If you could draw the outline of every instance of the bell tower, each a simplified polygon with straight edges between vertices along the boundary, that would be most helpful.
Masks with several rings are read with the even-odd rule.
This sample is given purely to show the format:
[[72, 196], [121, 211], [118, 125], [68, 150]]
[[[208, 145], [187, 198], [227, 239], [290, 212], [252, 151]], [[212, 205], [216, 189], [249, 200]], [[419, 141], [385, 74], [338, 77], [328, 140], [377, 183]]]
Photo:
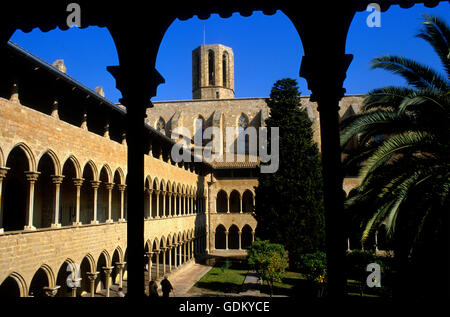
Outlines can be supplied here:
[[202, 45], [192, 51], [192, 83], [193, 99], [227, 99], [234, 98], [234, 57], [232, 49], [220, 44], [214, 44], [210, 45]]

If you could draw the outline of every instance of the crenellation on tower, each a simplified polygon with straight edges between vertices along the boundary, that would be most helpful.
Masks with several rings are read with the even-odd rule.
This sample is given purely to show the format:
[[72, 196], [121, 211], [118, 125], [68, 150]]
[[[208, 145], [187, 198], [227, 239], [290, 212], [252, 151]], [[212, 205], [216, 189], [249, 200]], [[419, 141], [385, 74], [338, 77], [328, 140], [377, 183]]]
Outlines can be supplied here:
[[210, 45], [202, 45], [192, 51], [192, 83], [193, 99], [229, 99], [234, 98], [234, 57], [233, 50], [229, 47], [219, 44], [212, 44]]

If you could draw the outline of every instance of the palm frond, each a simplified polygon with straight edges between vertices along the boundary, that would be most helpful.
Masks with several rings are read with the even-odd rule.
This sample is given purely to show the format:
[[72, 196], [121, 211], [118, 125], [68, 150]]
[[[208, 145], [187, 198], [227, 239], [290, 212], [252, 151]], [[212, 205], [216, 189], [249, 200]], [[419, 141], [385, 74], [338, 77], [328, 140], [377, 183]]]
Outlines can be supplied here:
[[444, 68], [445, 68], [448, 77], [450, 80], [450, 29], [444, 20], [438, 17], [434, 16], [424, 15], [425, 21], [421, 23], [424, 24], [423, 25], [420, 31], [416, 36], [425, 40], [431, 45], [438, 55]]
[[341, 146], [345, 146], [351, 139], [357, 136], [361, 133], [371, 133], [370, 131], [375, 128], [382, 126], [384, 126], [385, 131], [395, 131], [396, 127], [410, 125], [411, 119], [409, 115], [404, 113], [400, 114], [396, 112], [385, 110], [379, 110], [381, 111], [364, 112], [345, 119], [341, 123], [342, 130], [340, 138]]
[[380, 88], [371, 90], [366, 96], [363, 101], [363, 111], [365, 111], [377, 108], [388, 109], [396, 110], [404, 98], [413, 94], [414, 90], [410, 88], [405, 87], [391, 86]]
[[395, 74], [401, 75], [407, 82], [410, 85], [417, 88], [433, 88], [444, 91], [448, 88], [449, 85], [448, 80], [444, 79], [439, 73], [427, 66], [419, 63], [411, 59], [406, 58], [393, 55], [388, 55], [374, 58], [371, 63], [373, 69], [379, 68], [387, 70]]
[[433, 144], [433, 135], [425, 132], [416, 131], [414, 132], [407, 132], [393, 136], [383, 142], [375, 152], [367, 161], [361, 170], [359, 176], [363, 179], [376, 170], [380, 166], [389, 161], [394, 155], [403, 154], [406, 152], [411, 152], [424, 149], [427, 145]]

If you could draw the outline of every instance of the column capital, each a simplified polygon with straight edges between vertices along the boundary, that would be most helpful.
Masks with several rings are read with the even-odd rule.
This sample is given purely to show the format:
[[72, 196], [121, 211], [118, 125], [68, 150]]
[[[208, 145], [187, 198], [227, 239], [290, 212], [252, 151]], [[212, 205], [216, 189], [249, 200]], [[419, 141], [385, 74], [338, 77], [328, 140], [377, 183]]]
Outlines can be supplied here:
[[111, 271], [115, 268], [112, 266], [110, 267], [102, 267], [103, 271], [104, 269], [105, 274], [109, 275], [110, 274], [113, 272]]
[[101, 183], [100, 181], [90, 181], [91, 184], [93, 189], [99, 188], [99, 187]]
[[28, 171], [24, 172], [26, 176], [26, 178], [29, 182], [33, 182], [33, 184], [36, 180], [37, 182], [38, 177], [40, 174], [40, 172], [39, 172]]
[[5, 167], [0, 167], [0, 180], [4, 178], [4, 176], [5, 178], [8, 171], [11, 168]]
[[51, 175], [51, 177], [53, 184], [61, 184], [65, 176], [63, 175]]
[[127, 185], [125, 184], [117, 184], [117, 187], [119, 191], [124, 191], [125, 190]]
[[79, 186], [81, 187], [84, 181], [84, 178], [73, 178], [74, 185], [78, 187]]
[[155, 252], [151, 251], [149, 252], [147, 252], [145, 253], [147, 257], [151, 258], [152, 256]]
[[115, 184], [113, 183], [105, 183], [105, 186], [107, 190], [112, 190]]
[[55, 297], [60, 287], [61, 286], [56, 286], [54, 287], [45, 287], [43, 288], [46, 295], [46, 296], [51, 297]]
[[86, 273], [89, 279], [89, 280], [93, 281], [91, 280], [95, 280], [100, 272], [96, 271], [97, 272], [88, 272]]
[[[353, 58], [353, 54], [335, 54], [328, 63], [324, 63], [321, 57], [310, 55], [303, 56], [301, 63], [300, 76], [307, 80], [308, 87], [312, 92], [310, 99], [312, 102], [317, 101], [323, 98], [332, 98], [340, 100], [345, 95], [345, 90], [342, 86], [346, 76], [346, 72]], [[322, 75], [326, 69], [330, 75], [328, 80], [324, 80], [323, 75]], [[331, 61], [333, 67], [329, 67]]]

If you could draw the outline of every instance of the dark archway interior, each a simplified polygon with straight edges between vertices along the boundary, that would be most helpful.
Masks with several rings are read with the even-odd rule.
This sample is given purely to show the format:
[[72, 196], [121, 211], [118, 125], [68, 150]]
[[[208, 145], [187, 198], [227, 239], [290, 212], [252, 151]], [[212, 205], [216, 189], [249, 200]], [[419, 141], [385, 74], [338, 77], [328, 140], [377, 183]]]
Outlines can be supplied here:
[[216, 228], [215, 235], [215, 249], [225, 249], [226, 247], [226, 242], [225, 227], [224, 227], [221, 225], [220, 225]]
[[29, 170], [28, 160], [23, 150], [16, 146], [10, 153], [7, 160], [6, 165], [10, 169], [7, 174], [3, 182], [3, 227], [5, 231], [23, 230], [26, 223], [26, 216], [28, 189], [28, 184], [24, 172]]
[[10, 277], [6, 278], [0, 286], [0, 298], [16, 297], [16, 298], [20, 296], [20, 290], [18, 285], [16, 281], [13, 277], [9, 276]]

